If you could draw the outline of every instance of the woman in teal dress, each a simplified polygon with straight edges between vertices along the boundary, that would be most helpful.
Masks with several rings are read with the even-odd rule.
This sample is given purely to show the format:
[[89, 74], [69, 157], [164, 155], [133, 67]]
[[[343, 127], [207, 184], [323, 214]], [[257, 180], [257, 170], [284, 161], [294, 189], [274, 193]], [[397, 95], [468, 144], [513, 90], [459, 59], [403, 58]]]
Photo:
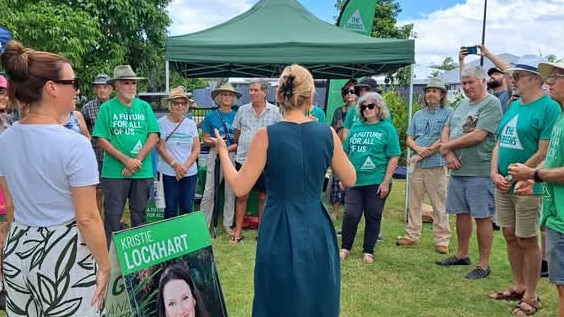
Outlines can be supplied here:
[[216, 141], [225, 177], [237, 196], [246, 195], [264, 170], [267, 193], [267, 199], [259, 230], [256, 259], [253, 317], [315, 317], [338, 317], [340, 309], [340, 267], [336, 237], [330, 217], [321, 200], [322, 187], [326, 170], [330, 166], [345, 186], [353, 186], [356, 180], [356, 174], [353, 167], [346, 157], [339, 139], [334, 130], [305, 116], [304, 112], [311, 106], [314, 92], [314, 81], [309, 71], [298, 65], [292, 65], [285, 68], [280, 78], [277, 93], [277, 101], [284, 113], [284, 120], [259, 130], [252, 141], [248, 156], [239, 172], [232, 166], [224, 141], [219, 137]]

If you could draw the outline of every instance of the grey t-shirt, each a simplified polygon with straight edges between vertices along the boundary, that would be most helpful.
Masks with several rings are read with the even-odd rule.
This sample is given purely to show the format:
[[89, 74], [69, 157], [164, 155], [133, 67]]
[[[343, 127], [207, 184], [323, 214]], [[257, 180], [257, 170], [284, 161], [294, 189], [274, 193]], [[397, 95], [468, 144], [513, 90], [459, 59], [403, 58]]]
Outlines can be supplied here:
[[451, 175], [456, 176], [474, 176], [489, 177], [492, 152], [495, 145], [495, 132], [499, 124], [502, 114], [501, 103], [494, 95], [488, 95], [487, 97], [475, 104], [471, 104], [469, 99], [464, 99], [454, 111], [450, 119], [447, 124], [450, 128], [450, 140], [456, 139], [476, 129], [480, 129], [488, 132], [488, 136], [482, 141], [470, 147], [456, 149], [454, 152], [460, 161], [461, 167], [451, 171]]

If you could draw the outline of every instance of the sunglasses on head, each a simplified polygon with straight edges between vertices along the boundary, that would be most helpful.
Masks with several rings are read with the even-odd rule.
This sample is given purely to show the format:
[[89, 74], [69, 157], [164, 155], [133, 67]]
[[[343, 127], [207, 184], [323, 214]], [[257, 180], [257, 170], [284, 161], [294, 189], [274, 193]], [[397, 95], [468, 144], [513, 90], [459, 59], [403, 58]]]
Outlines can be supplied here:
[[371, 104], [364, 104], [360, 106], [360, 109], [363, 111], [367, 109], [373, 110], [374, 109], [376, 105], [373, 103], [369, 103]]
[[67, 80], [50, 80], [53, 82], [58, 84], [67, 85], [73, 85], [74, 89], [77, 90], [79, 89], [79, 85], [80, 85], [78, 77], [73, 79]]

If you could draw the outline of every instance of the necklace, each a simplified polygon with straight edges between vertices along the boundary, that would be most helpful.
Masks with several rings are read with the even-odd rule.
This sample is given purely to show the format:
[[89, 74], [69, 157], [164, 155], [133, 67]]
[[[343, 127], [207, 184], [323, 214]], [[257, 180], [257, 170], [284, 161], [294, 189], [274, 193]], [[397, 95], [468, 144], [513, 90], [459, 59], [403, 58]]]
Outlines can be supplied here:
[[[55, 118], [47, 114], [39, 112], [33, 111], [29, 111], [23, 119], [24, 123], [28, 123], [45, 124], [52, 124], [52, 122], [44, 122], [41, 120], [33, 120], [33, 118], [28, 117], [31, 115], [38, 117], [39, 116], [40, 116], [54, 120], [56, 124], [62, 124], [60, 121], [60, 119]], [[32, 122], [30, 122], [28, 121], [32, 121]], [[35, 122], [33, 122], [33, 121], [37, 121]]]

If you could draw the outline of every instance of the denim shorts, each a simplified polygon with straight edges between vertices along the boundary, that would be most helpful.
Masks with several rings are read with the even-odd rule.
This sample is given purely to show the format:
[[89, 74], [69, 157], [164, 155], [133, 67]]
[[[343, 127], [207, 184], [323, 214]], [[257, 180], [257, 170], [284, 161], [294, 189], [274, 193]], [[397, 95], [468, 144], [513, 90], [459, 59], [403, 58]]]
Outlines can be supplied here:
[[548, 264], [549, 276], [549, 280], [551, 284], [558, 285], [564, 285], [564, 234], [558, 232], [547, 227], [546, 234], [546, 248]]
[[451, 175], [448, 188], [446, 209], [448, 214], [469, 214], [474, 218], [478, 219], [491, 217], [495, 214], [494, 193], [494, 186], [490, 177], [456, 176]]

